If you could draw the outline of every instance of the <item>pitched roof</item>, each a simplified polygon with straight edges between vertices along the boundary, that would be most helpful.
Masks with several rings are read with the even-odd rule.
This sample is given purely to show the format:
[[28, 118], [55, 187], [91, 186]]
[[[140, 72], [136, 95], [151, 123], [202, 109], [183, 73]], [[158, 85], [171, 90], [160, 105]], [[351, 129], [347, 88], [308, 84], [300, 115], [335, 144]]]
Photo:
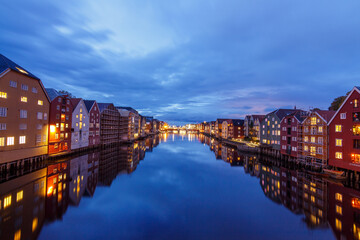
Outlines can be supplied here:
[[83, 100], [88, 112], [90, 112], [90, 111], [92, 107], [95, 103], [95, 100]]
[[77, 106], [82, 99], [80, 98], [74, 98], [70, 99], [70, 100], [73, 107], [73, 112]]
[[217, 119], [216, 121], [220, 123], [221, 123], [225, 121], [230, 119]]
[[113, 103], [98, 103], [99, 111], [102, 112], [110, 105]]
[[316, 114], [317, 112], [319, 116], [320, 115], [327, 123], [331, 120], [334, 115], [335, 115], [336, 111], [330, 110], [315, 110]]
[[0, 73], [4, 71], [9, 68], [12, 70], [24, 75], [31, 77], [37, 80], [41, 80], [40, 79], [28, 71], [26, 70], [22, 67], [17, 64], [6, 57], [4, 55], [0, 54]]
[[52, 88], [47, 88], [45, 89], [51, 101], [52, 101], [57, 97], [62, 95], [56, 90]]
[[116, 108], [119, 109], [123, 109], [127, 110], [136, 114], [139, 114], [137, 113], [139, 112], [134, 109], [130, 107], [117, 106]]

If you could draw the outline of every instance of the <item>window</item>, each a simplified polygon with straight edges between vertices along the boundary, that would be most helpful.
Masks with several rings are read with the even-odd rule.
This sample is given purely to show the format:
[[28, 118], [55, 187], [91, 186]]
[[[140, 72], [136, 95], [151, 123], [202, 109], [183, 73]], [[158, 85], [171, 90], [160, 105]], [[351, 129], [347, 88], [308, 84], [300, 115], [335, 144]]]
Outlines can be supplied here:
[[20, 118], [27, 118], [27, 110], [20, 110]]
[[21, 102], [27, 102], [27, 97], [22, 96], [21, 98]]
[[335, 125], [335, 132], [342, 132], [342, 125]]
[[323, 127], [321, 126], [318, 127], [318, 132], [321, 133], [323, 133]]
[[37, 129], [40, 130], [42, 129], [42, 125], [41, 124], [37, 124]]
[[32, 224], [32, 231], [33, 233], [36, 229], [38, 225], [38, 218], [37, 217], [33, 219]]
[[47, 136], [45, 135], [43, 135], [43, 142], [47, 142], [46, 141]]
[[0, 92], [0, 98], [2, 98], [6, 99], [7, 97], [7, 93], [5, 92]]
[[0, 117], [7, 117], [7, 108], [4, 107], [0, 107]]
[[58, 101], [60, 104], [62, 100], [59, 96]]
[[0, 123], [0, 130], [6, 130], [6, 123]]
[[28, 85], [24, 84], [21, 84], [21, 89], [25, 91], [28, 91]]
[[38, 105], [42, 106], [43, 105], [43, 101], [42, 100], [38, 100]]
[[37, 115], [37, 119], [39, 119], [39, 120], [43, 119], [43, 113], [42, 112], [38, 112]]
[[346, 113], [341, 113], [340, 115], [340, 119], [346, 119]]
[[335, 225], [337, 230], [341, 231], [342, 229], [342, 222], [338, 219], [336, 217], [335, 221]]
[[22, 190], [18, 192], [17, 193], [16, 198], [16, 202], [18, 202], [22, 200], [23, 198], [23, 190]]
[[9, 196], [5, 197], [4, 200], [4, 208], [6, 208], [11, 205], [11, 202], [12, 198], [10, 194]]
[[322, 147], [318, 147], [318, 154], [323, 154], [323, 148]]
[[41, 136], [42, 135], [38, 134], [36, 136], [36, 142], [39, 143], [41, 142]]
[[25, 144], [26, 142], [26, 136], [20, 136], [19, 139], [19, 144]]
[[338, 205], [336, 205], [336, 213], [340, 214], [341, 216], [342, 214], [342, 207]]
[[342, 139], [336, 139], [336, 146], [342, 146]]
[[316, 153], [316, 147], [312, 146], [310, 148], [310, 153], [311, 155], [315, 155]]
[[9, 146], [14, 145], [14, 137], [7, 137], [7, 146]]
[[342, 152], [336, 152], [335, 154], [335, 158], [338, 159], [342, 159]]
[[357, 108], [358, 106], [358, 99], [354, 99], [354, 108]]
[[32, 87], [32, 91], [33, 93], [37, 93], [38, 92], [36, 87]]
[[21, 229], [20, 229], [16, 231], [14, 235], [14, 240], [21, 240]]
[[17, 82], [13, 81], [10, 81], [9, 83], [10, 87], [12, 87], [16, 88], [17, 86]]
[[27, 128], [27, 124], [23, 124], [25, 123], [21, 124], [20, 123], [19, 128], [21, 130], [26, 130]]
[[5, 145], [5, 137], [0, 137], [0, 147], [4, 147]]
[[306, 135], [304, 138], [304, 142], [308, 142], [308, 137]]
[[316, 139], [315, 141], [315, 137], [311, 137], [311, 142], [314, 143], [315, 143]]
[[316, 125], [317, 119], [316, 117], [311, 117], [311, 125]]
[[45, 120], [47, 120], [47, 113], [44, 113], [43, 118]]
[[323, 137], [318, 137], [318, 142], [319, 144], [323, 144]]
[[335, 200], [342, 202], [342, 194], [338, 193], [336, 193], [335, 196]]
[[305, 151], [308, 151], [308, 146], [305, 145], [304, 148]]

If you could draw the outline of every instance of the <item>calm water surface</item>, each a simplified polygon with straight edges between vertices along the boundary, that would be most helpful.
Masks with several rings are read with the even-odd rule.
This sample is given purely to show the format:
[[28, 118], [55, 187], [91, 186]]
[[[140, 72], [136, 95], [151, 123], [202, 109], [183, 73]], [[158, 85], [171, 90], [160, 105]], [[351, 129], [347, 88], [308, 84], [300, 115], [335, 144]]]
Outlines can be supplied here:
[[[350, 188], [274, 164], [262, 164], [263, 160], [255, 156], [241, 154], [234, 150], [204, 136], [188, 135], [162, 135], [158, 138], [150, 139], [133, 144], [92, 153], [39, 167], [31, 172], [2, 182], [0, 186], [0, 193], [2, 204], [0, 211], [1, 228], [0, 239], [173, 239], [351, 239], [359, 237], [360, 221], [360, 191]], [[12, 197], [11, 204], [4, 208], [5, 197]]]

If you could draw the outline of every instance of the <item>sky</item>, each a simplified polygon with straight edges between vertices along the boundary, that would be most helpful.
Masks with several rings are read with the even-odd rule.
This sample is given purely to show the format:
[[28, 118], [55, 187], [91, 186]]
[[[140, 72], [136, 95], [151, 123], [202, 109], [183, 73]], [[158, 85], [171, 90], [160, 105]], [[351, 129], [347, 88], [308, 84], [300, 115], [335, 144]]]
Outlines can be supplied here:
[[331, 0], [184, 0], [133, 0], [71, 1], [13, 0], [1, 2], [0, 11], [0, 52], [41, 79], [46, 87], [67, 90], [77, 97], [112, 103], [119, 106], [130, 106], [136, 109], [143, 115], [149, 115], [173, 124], [208, 121], [218, 118], [241, 118], [249, 114], [265, 114], [277, 108], [328, 108], [334, 98], [345, 94], [360, 83], [360, 0], [337, 1]]

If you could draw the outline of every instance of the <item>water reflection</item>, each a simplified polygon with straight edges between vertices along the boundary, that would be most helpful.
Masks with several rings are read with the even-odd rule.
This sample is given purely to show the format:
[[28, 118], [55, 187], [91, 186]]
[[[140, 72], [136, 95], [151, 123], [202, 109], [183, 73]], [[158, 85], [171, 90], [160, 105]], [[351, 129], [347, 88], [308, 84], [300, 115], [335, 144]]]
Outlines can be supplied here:
[[224, 145], [214, 139], [201, 135], [199, 141], [208, 145], [215, 155], [216, 159], [220, 159], [228, 163], [232, 166], [243, 166], [245, 173], [259, 178], [261, 187], [264, 195], [272, 201], [285, 207], [293, 213], [297, 215], [302, 215], [307, 227], [311, 229], [331, 228], [332, 231], [337, 239], [360, 239], [360, 191], [337, 182], [316, 176], [294, 169], [289, 166], [282, 166], [277, 160], [263, 159], [258, 156], [235, 153], [237, 152], [233, 147]]
[[[215, 159], [223, 161], [236, 169], [245, 173], [251, 179], [258, 181], [259, 187], [258, 191], [270, 201], [282, 208], [288, 209], [292, 214], [299, 216], [300, 222], [310, 230], [326, 229], [331, 231], [337, 239], [360, 239], [360, 191], [351, 187], [300, 171], [275, 160], [238, 152], [234, 147], [227, 145], [205, 136], [184, 133], [179, 136], [166, 134], [151, 138], [128, 145], [105, 149], [47, 164], [47, 166], [38, 166], [10, 176], [3, 176], [0, 186], [0, 239], [37, 239], [44, 224], [54, 224], [62, 220], [66, 212], [72, 212], [70, 206], [79, 207], [83, 197], [90, 198], [96, 195], [97, 186], [109, 187], [119, 175], [133, 173], [137, 168], [147, 152], [152, 152], [158, 144], [180, 141], [199, 142], [203, 145], [208, 146]], [[166, 171], [161, 172], [166, 175]]]
[[36, 239], [40, 232], [43, 225], [52, 223], [61, 219], [67, 211], [69, 205], [78, 206], [82, 197], [91, 197], [95, 194], [96, 186], [110, 186], [115, 178], [120, 174], [129, 174], [136, 170], [139, 161], [143, 160], [145, 156], [145, 152], [150, 151], [159, 144], [159, 138], [151, 138], [129, 145], [125, 145], [114, 148], [108, 148], [100, 151], [82, 155], [59, 161], [55, 163], [48, 163], [47, 166], [36, 166], [40, 170], [32, 169], [15, 174], [12, 176], [3, 176], [3, 181], [0, 185], [0, 239], [9, 239], [13, 240], [28, 239]]

